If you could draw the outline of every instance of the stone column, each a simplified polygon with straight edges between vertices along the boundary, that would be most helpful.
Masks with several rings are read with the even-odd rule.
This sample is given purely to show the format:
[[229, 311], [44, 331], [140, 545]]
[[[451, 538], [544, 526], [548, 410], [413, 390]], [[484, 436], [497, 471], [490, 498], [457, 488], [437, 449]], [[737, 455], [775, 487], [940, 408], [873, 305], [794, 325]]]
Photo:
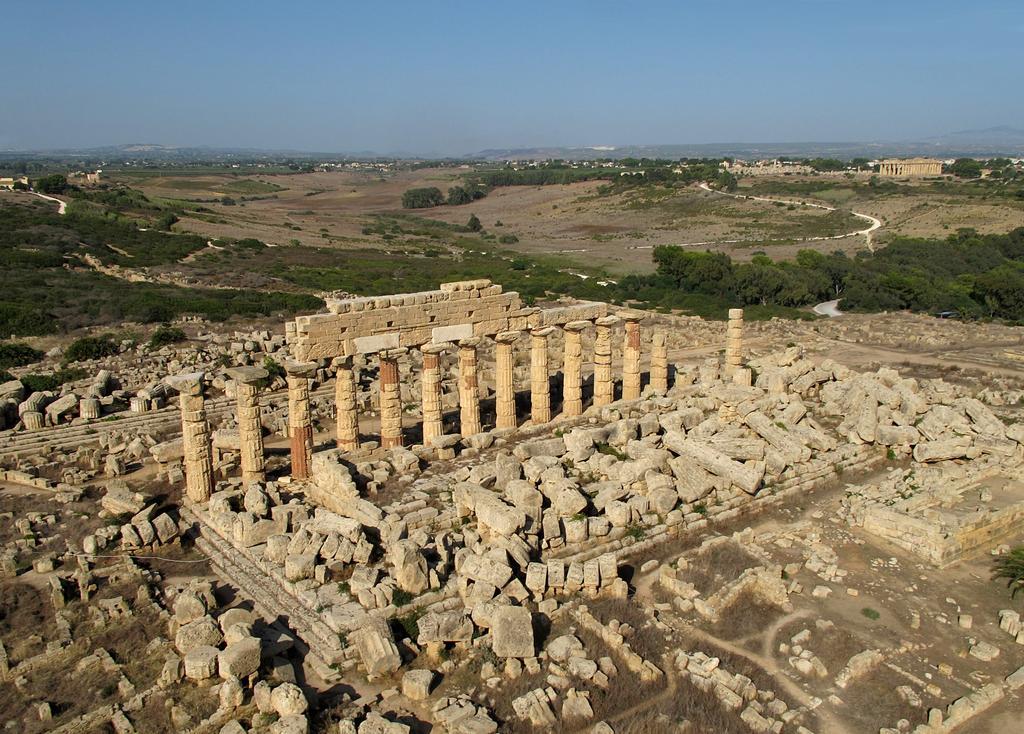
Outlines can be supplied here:
[[514, 380], [514, 343], [520, 337], [520, 332], [514, 331], [499, 332], [495, 337], [496, 347], [495, 357], [496, 361], [495, 371], [496, 375], [496, 427], [500, 429], [517, 427]]
[[530, 330], [531, 340], [531, 418], [534, 424], [551, 422], [548, 346], [548, 336], [554, 331], [554, 327], [547, 326]]
[[652, 336], [652, 343], [650, 377], [650, 385], [653, 392], [660, 395], [666, 394], [668, 389], [668, 373], [667, 340], [665, 332], [657, 331]]
[[379, 376], [380, 390], [379, 406], [380, 410], [380, 426], [381, 447], [386, 448], [403, 447], [402, 424], [402, 409], [399, 379], [398, 358], [406, 353], [406, 349], [395, 349], [379, 352], [380, 372]]
[[100, 418], [102, 413], [102, 408], [100, 400], [94, 397], [87, 397], [81, 399], [79, 403], [79, 414], [82, 419], [92, 420]]
[[194, 503], [203, 503], [208, 501], [213, 489], [213, 473], [211, 435], [205, 412], [203, 389], [204, 373], [198, 372], [176, 376], [168, 380], [169, 384], [179, 391], [179, 397], [182, 421], [183, 451], [187, 498]]
[[288, 412], [291, 455], [291, 476], [296, 479], [308, 479], [312, 455], [313, 437], [309, 396], [309, 378], [318, 366], [313, 362], [300, 363], [289, 362], [285, 364], [289, 407]]
[[423, 444], [429, 446], [432, 439], [438, 438], [443, 435], [442, 390], [442, 379], [440, 367], [440, 355], [451, 346], [450, 342], [441, 344], [428, 344], [421, 347], [423, 359], [423, 369], [421, 377], [422, 395], [422, 424]]
[[477, 372], [477, 348], [481, 340], [477, 338], [469, 338], [458, 341], [459, 349], [458, 353], [459, 367], [458, 383], [460, 407], [460, 432], [464, 437], [482, 432], [480, 416], [479, 391]]
[[594, 387], [593, 406], [604, 406], [614, 401], [614, 384], [612, 376], [612, 344], [611, 333], [614, 326], [618, 324], [620, 320], [617, 316], [606, 316], [595, 321], [596, 329], [594, 351]]
[[336, 369], [335, 401], [336, 417], [336, 447], [344, 451], [353, 451], [359, 449], [359, 439], [358, 416], [356, 397], [356, 381], [351, 357], [341, 357], [333, 359], [332, 364]]
[[641, 336], [639, 323], [644, 315], [631, 312], [621, 314], [625, 327], [625, 335], [623, 349], [622, 382], [622, 400], [634, 400], [639, 399], [641, 392], [641, 374], [640, 370], [641, 352]]
[[259, 398], [261, 382], [269, 376], [268, 371], [260, 367], [242, 366], [228, 369], [228, 373], [236, 382], [237, 417], [239, 432], [242, 477], [243, 483], [264, 481], [266, 477], [265, 472], [265, 459]]
[[582, 412], [582, 332], [591, 325], [589, 321], [582, 320], [570, 322], [564, 325], [563, 382], [563, 395], [562, 416], [567, 417], [579, 416]]
[[739, 308], [729, 309], [728, 318], [725, 358], [725, 370], [727, 376], [731, 376], [734, 370], [742, 365], [743, 309]]

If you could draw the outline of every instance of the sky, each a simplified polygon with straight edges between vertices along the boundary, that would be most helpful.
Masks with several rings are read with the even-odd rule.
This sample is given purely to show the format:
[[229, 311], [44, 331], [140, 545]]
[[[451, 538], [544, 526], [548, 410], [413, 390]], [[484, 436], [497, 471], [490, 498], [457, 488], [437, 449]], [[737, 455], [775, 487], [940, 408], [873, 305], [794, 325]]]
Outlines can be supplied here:
[[1020, 0], [704, 0], [489, 2], [208, 1], [24, 0], [4, 3], [0, 18], [4, 47], [0, 83], [0, 149], [81, 148], [132, 143], [319, 151], [460, 155], [490, 148], [750, 142], [901, 141], [1000, 125], [1024, 127], [1024, 3]]

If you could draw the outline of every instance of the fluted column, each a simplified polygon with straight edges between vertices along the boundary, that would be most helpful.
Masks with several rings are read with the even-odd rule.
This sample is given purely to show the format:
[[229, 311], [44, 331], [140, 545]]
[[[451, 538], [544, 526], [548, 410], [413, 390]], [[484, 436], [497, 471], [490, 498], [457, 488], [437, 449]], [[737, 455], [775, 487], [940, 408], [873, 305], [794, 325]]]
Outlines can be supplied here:
[[296, 479], [308, 479], [312, 453], [312, 426], [309, 393], [309, 378], [318, 365], [312, 362], [289, 362], [285, 364], [289, 409], [288, 413], [291, 459], [291, 476]]
[[407, 350], [401, 349], [396, 349], [379, 352], [380, 368], [379, 380], [380, 386], [380, 425], [381, 445], [384, 449], [403, 446], [402, 425], [402, 411], [399, 378], [398, 359]]
[[443, 435], [442, 388], [442, 377], [440, 367], [440, 355], [451, 346], [450, 342], [441, 344], [428, 344], [421, 347], [423, 366], [421, 378], [422, 396], [422, 444], [429, 446], [432, 439], [438, 438]]
[[604, 406], [614, 401], [614, 383], [612, 375], [612, 330], [621, 320], [615, 316], [606, 316], [595, 321], [596, 328], [594, 350], [594, 389], [593, 406]]
[[668, 371], [667, 340], [665, 332], [658, 331], [652, 334], [652, 344], [650, 374], [650, 385], [653, 392], [660, 395], [666, 394], [668, 389]]
[[228, 373], [234, 380], [236, 384], [237, 419], [239, 431], [242, 483], [255, 482], [265, 481], [265, 457], [259, 399], [261, 384], [269, 375], [268, 370], [250, 365], [228, 369]]
[[459, 370], [458, 382], [460, 406], [460, 433], [464, 436], [474, 435], [482, 431], [480, 415], [479, 390], [477, 372], [477, 348], [481, 340], [477, 338], [469, 338], [458, 341], [459, 350], [458, 352]]
[[546, 423], [551, 421], [549, 371], [548, 336], [554, 331], [554, 327], [547, 326], [530, 330], [531, 340], [531, 418], [534, 423]]
[[199, 372], [177, 376], [168, 380], [169, 384], [179, 391], [182, 426], [184, 465], [186, 481], [186, 496], [192, 503], [202, 503], [208, 501], [213, 489], [212, 447], [209, 425], [206, 417], [203, 390], [204, 373]]
[[644, 318], [642, 314], [630, 312], [620, 315], [624, 322], [625, 330], [623, 349], [622, 380], [622, 400], [635, 400], [639, 398], [641, 393], [641, 374], [640, 370], [641, 354], [641, 335], [639, 322]]
[[358, 412], [356, 398], [356, 383], [352, 357], [340, 357], [334, 359], [332, 363], [336, 370], [335, 400], [336, 418], [336, 448], [346, 451], [353, 451], [359, 448]]
[[520, 332], [512, 331], [498, 333], [495, 337], [496, 347], [495, 356], [496, 364], [495, 368], [496, 386], [496, 427], [500, 429], [517, 427], [514, 380], [514, 343], [520, 337]]
[[728, 318], [725, 360], [725, 370], [727, 376], [731, 376], [734, 370], [742, 365], [743, 308], [739, 308], [729, 309]]
[[562, 413], [563, 417], [572, 417], [579, 416], [582, 412], [582, 332], [591, 325], [589, 321], [573, 321], [564, 325], [563, 380], [563, 390]]

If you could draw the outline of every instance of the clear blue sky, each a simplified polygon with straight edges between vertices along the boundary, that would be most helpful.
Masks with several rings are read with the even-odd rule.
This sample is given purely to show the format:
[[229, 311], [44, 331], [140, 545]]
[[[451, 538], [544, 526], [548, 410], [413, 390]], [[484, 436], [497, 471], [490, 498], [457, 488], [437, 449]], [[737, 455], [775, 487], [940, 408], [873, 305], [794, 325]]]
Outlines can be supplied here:
[[1024, 126], [1024, 0], [809, 0], [508, 2], [284, 2], [197, 0], [157, 2], [10, 0], [2, 5], [4, 51], [0, 79], [0, 149], [97, 146], [133, 142], [310, 150], [461, 154], [491, 147], [566, 145], [901, 140], [998, 125]]

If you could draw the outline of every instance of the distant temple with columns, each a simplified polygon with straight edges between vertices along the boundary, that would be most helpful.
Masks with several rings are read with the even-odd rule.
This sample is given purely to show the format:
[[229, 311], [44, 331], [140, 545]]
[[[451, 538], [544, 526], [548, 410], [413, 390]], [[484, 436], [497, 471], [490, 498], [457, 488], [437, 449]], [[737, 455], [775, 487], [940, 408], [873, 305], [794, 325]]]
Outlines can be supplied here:
[[[615, 380], [612, 370], [613, 333], [622, 325], [621, 400], [635, 400], [641, 397], [642, 312], [625, 310], [610, 315], [607, 303], [584, 302], [544, 309], [524, 305], [516, 292], [505, 292], [487, 279], [440, 284], [440, 290], [387, 296], [328, 300], [328, 313], [302, 316], [285, 325], [293, 360], [285, 364], [288, 388], [288, 428], [293, 479], [308, 479], [312, 463], [313, 431], [310, 404], [310, 379], [323, 361], [335, 367], [336, 446], [344, 452], [359, 449], [359, 420], [352, 360], [357, 354], [376, 358], [379, 364], [380, 446], [385, 449], [404, 446], [403, 409], [399, 386], [399, 361], [413, 349], [422, 354], [422, 439], [424, 446], [439, 445], [443, 432], [440, 355], [449, 350], [458, 355], [459, 434], [466, 437], [482, 432], [476, 350], [487, 340], [493, 342], [495, 365], [495, 429], [518, 428], [514, 379], [514, 347], [524, 335], [528, 337], [530, 360], [530, 423], [537, 425], [552, 421], [548, 338], [559, 328], [563, 333], [561, 418], [579, 417], [584, 411], [582, 333], [594, 328], [592, 405], [605, 406], [615, 401]], [[180, 392], [187, 494], [193, 502], [205, 502], [214, 487], [210, 433], [203, 406], [203, 372], [170, 377], [167, 382]], [[263, 481], [265, 463], [259, 404], [259, 386], [268, 374], [262, 367], [237, 367], [229, 372], [239, 385], [236, 392], [242, 481]], [[655, 332], [650, 339], [650, 391], [662, 395], [668, 390], [668, 358], [665, 332]], [[742, 308], [730, 310], [725, 360], [727, 372], [744, 372], [741, 363]]]
[[937, 176], [942, 174], [942, 160], [927, 158], [912, 158], [908, 159], [886, 159], [879, 162], [879, 175], [896, 177], [907, 176]]

